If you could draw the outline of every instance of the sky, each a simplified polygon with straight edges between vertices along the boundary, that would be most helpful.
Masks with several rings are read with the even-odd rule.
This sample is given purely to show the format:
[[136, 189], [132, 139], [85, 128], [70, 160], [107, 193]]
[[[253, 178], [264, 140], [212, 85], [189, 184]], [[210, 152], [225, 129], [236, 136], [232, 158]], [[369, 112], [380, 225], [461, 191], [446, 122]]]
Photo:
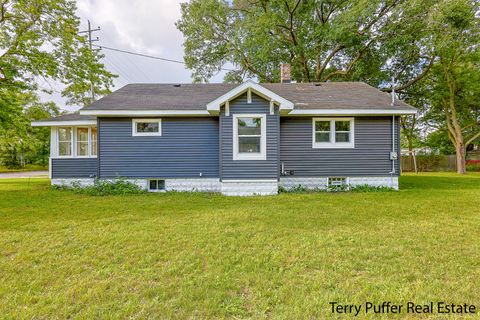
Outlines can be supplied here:
[[[175, 23], [180, 17], [180, 3], [186, 1], [174, 0], [77, 0], [78, 9], [77, 13], [81, 20], [81, 30], [87, 30], [87, 21], [90, 20], [93, 29], [100, 26], [101, 30], [94, 33], [94, 37], [99, 37], [99, 41], [95, 44], [151, 55], [177, 60], [183, 60], [183, 34], [175, 28]], [[105, 56], [103, 62], [108, 70], [120, 76], [115, 79], [115, 90], [129, 83], [191, 83], [191, 72], [181, 64], [161, 61], [105, 50], [101, 50]], [[48, 82], [50, 83], [41, 83], [41, 87], [54, 90], [53, 94], [40, 93], [42, 100], [56, 102], [62, 109], [70, 111], [78, 110], [80, 106], [66, 106], [65, 101], [60, 94], [62, 87], [59, 83]], [[224, 74], [222, 73], [211, 79], [211, 82], [221, 82]]]

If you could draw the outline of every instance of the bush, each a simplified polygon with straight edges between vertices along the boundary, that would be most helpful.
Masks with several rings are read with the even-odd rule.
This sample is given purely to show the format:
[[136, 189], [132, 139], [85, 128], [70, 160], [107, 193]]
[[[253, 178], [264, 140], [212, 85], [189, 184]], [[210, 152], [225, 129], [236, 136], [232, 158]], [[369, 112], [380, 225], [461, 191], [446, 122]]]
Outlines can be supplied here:
[[395, 191], [395, 189], [390, 187], [382, 186], [374, 186], [368, 185], [364, 184], [366, 185], [359, 185], [352, 187], [350, 187], [350, 191], [355, 192], [386, 192]]
[[480, 163], [467, 163], [466, 168], [467, 171], [476, 172], [480, 172]]
[[325, 189], [316, 188], [314, 189], [308, 189], [302, 185], [298, 185], [290, 189], [286, 189], [283, 187], [279, 187], [278, 192], [281, 193], [303, 193], [326, 192], [345, 192], [349, 191], [354, 192], [388, 192], [396, 190], [390, 187], [380, 186], [363, 185], [353, 186], [348, 185], [344, 185], [336, 186], [329, 186]]
[[56, 187], [56, 189], [68, 190], [72, 190], [76, 193], [85, 194], [93, 196], [119, 195], [134, 194], [139, 194], [147, 192], [137, 185], [128, 181], [124, 179], [116, 179], [115, 181], [97, 180], [94, 185], [90, 186], [83, 187], [78, 183], [73, 183], [71, 187]]

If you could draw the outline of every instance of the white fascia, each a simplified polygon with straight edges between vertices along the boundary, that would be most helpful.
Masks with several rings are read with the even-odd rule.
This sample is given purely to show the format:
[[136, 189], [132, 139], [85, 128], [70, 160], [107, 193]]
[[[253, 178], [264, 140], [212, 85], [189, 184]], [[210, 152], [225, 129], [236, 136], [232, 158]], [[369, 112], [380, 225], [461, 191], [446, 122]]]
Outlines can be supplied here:
[[220, 111], [220, 106], [229, 101], [233, 99], [247, 91], [250, 90], [269, 101], [273, 101], [279, 105], [279, 109], [281, 113], [287, 113], [294, 109], [294, 103], [261, 86], [261, 85], [249, 80], [216, 99], [207, 104], [207, 110], [210, 114], [217, 115]]
[[95, 125], [97, 124], [97, 120], [80, 120], [76, 121], [35, 121], [30, 124], [34, 127], [47, 127], [66, 126], [88, 126]]
[[417, 114], [417, 110], [403, 110], [381, 109], [295, 109], [288, 113], [288, 116], [317, 116], [321, 115], [330, 116], [341, 116], [346, 115], [350, 116], [357, 115], [408, 115]]
[[116, 116], [130, 116], [134, 117], [139, 116], [208, 116], [212, 115], [207, 111], [201, 110], [80, 110], [81, 115], [109, 116], [115, 117]]

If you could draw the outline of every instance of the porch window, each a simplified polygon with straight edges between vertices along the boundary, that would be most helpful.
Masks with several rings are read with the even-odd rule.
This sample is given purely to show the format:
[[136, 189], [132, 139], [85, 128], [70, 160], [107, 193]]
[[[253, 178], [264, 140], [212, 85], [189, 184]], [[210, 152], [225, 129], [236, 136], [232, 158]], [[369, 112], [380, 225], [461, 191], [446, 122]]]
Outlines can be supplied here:
[[67, 157], [97, 157], [97, 127], [59, 127], [56, 129], [57, 141], [57, 148], [52, 148], [52, 156]]
[[93, 156], [97, 156], [97, 129], [96, 127], [92, 127], [91, 130], [91, 155]]
[[72, 156], [72, 149], [73, 141], [72, 128], [68, 127], [61, 127], [59, 128], [58, 129], [58, 155], [61, 156]]
[[88, 145], [89, 147], [89, 128], [77, 128], [77, 156], [88, 156], [89, 150]]
[[313, 124], [312, 147], [315, 148], [354, 148], [354, 118], [313, 118]]
[[237, 114], [233, 116], [233, 148], [233, 160], [266, 160], [266, 114]]

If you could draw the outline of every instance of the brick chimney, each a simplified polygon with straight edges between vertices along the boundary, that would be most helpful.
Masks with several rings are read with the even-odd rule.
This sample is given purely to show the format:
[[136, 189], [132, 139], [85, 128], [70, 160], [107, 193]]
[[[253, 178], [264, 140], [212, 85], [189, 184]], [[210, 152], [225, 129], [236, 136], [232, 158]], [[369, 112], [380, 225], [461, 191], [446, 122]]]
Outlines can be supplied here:
[[291, 81], [291, 65], [288, 63], [281, 63], [280, 68], [280, 77], [281, 83], [290, 83]]

